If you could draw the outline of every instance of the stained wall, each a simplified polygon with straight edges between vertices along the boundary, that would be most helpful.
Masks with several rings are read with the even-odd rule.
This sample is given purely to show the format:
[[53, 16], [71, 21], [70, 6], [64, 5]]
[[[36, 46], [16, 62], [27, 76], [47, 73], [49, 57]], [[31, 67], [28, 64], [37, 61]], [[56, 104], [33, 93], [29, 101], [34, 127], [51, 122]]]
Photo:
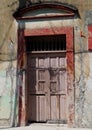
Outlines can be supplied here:
[[[9, 127], [14, 125], [17, 124], [18, 114], [17, 105], [18, 107], [18, 87], [21, 83], [21, 82], [18, 77], [19, 77], [17, 70], [17, 42], [18, 44], [17, 33], [18, 24], [16, 21], [13, 16], [13, 13], [19, 8], [23, 8], [28, 6], [39, 2], [39, 0], [10, 0], [4, 0], [0, 2], [0, 10], [1, 8], [0, 15], [0, 126], [5, 126]], [[92, 102], [91, 98], [92, 88], [92, 60], [92, 53], [90, 50], [89, 52], [88, 44], [89, 44], [88, 40], [89, 36], [88, 29], [88, 25], [92, 25], [92, 17], [91, 19], [92, 13], [92, 4], [91, 0], [76, 0], [78, 1], [70, 0], [60, 0], [56, 1], [54, 0], [50, 2], [59, 2], [66, 5], [71, 5], [77, 8], [79, 13], [79, 16], [75, 19], [73, 21], [69, 20], [63, 20], [59, 23], [63, 26], [66, 26], [66, 24], [74, 27], [74, 61], [75, 68], [74, 75], [75, 79], [73, 84], [75, 91], [75, 115], [74, 126], [79, 127], [92, 127]], [[48, 2], [48, 0], [41, 0], [40, 2]], [[34, 22], [33, 24], [34, 28], [36, 26], [37, 28], [36, 22]], [[56, 25], [55, 21], [51, 24]], [[28, 23], [26, 26], [29, 27]], [[43, 26], [45, 25], [43, 22]]]

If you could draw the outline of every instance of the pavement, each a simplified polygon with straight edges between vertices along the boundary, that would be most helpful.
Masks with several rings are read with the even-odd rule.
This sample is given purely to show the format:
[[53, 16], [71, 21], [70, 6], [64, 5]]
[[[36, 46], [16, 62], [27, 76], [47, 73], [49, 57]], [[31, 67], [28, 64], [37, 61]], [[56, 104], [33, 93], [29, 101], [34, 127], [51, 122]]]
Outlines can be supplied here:
[[66, 126], [64, 126], [60, 124], [30, 124], [32, 125], [21, 127], [16, 127], [8, 128], [4, 128], [0, 129], [1, 130], [92, 130], [92, 128], [69, 128]]

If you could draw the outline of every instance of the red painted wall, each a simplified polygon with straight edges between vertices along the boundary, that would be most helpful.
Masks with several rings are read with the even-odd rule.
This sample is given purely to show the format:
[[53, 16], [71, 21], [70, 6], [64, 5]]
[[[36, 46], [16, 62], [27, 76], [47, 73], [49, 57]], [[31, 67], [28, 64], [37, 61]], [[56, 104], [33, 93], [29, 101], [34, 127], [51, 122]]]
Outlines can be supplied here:
[[89, 25], [88, 28], [88, 50], [91, 51], [92, 51], [92, 25]]

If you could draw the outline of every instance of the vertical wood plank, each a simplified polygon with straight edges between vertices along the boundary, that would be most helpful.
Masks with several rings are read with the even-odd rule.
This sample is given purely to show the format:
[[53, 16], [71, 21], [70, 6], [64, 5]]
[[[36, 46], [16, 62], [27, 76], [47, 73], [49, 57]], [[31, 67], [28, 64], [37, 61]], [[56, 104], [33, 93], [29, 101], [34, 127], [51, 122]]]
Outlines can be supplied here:
[[[31, 69], [31, 79], [35, 79], [33, 82], [29, 80], [29, 84], [31, 83], [30, 87], [34, 86], [35, 88], [35, 93], [32, 93], [36, 95], [32, 96], [31, 94], [31, 98], [34, 98], [29, 100], [31, 100], [29, 104], [30, 104], [29, 108], [31, 112], [29, 116], [30, 119], [33, 120], [42, 122], [43, 121], [53, 120], [56, 121], [63, 120], [67, 120], [66, 117], [66, 107], [65, 109], [66, 104], [66, 100], [63, 100], [66, 98], [67, 100], [66, 87], [66, 72], [58, 69], [61, 68], [59, 67], [65, 66], [65, 57], [60, 57], [51, 55], [52, 56], [46, 55], [44, 53], [44, 55], [40, 57], [38, 55], [38, 60], [35, 55], [32, 59], [32, 61], [31, 66], [35, 69]], [[31, 110], [30, 108], [32, 107], [32, 109]], [[65, 98], [62, 97], [64, 96]], [[63, 60], [61, 59], [63, 58]], [[56, 71], [55, 69], [56, 67]], [[53, 94], [54, 92], [54, 96]], [[34, 108], [35, 106], [35, 110]]]
[[66, 95], [61, 95], [60, 98], [60, 120], [65, 121], [67, 120], [67, 108]]
[[54, 95], [50, 97], [51, 99], [51, 119], [52, 121], [56, 121], [59, 120], [59, 103], [60, 105], [59, 101], [59, 97], [55, 95]]

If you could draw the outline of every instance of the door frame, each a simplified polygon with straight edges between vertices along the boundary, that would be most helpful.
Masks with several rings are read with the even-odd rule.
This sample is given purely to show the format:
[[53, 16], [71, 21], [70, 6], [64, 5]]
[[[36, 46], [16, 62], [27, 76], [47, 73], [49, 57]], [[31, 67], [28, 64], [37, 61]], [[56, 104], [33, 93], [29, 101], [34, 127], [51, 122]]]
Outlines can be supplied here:
[[74, 88], [73, 84], [74, 80], [74, 51], [73, 34], [73, 27], [69, 27], [69, 26], [67, 27], [53, 27], [53, 29], [51, 28], [32, 29], [18, 29], [18, 62], [18, 71], [22, 72], [21, 75], [22, 85], [20, 85], [19, 94], [21, 98], [19, 98], [19, 104], [18, 113], [19, 111], [18, 119], [19, 125], [26, 125], [27, 121], [27, 86], [26, 77], [27, 79], [26, 73], [27, 65], [26, 61], [27, 61], [25, 42], [25, 37], [27, 36], [31, 36], [54, 35], [60, 35], [65, 34], [66, 36], [66, 50], [67, 66], [66, 70], [67, 72], [67, 87], [68, 103], [68, 126], [72, 126], [74, 122], [75, 109], [74, 102]]
[[[54, 81], [50, 79], [50, 73], [49, 72], [51, 70], [51, 68], [47, 68], [47, 66], [45, 66], [46, 64], [44, 64], [44, 66], [42, 70], [44, 70], [44, 71], [48, 76], [44, 75], [45, 77], [44, 79], [41, 79], [44, 80], [45, 82], [44, 82], [46, 86], [45, 86], [45, 89], [43, 91], [40, 91], [38, 90], [38, 82], [41, 81], [39, 78], [36, 78], [36, 76], [34, 76], [35, 77], [35, 83], [37, 84], [35, 85], [37, 89], [34, 89], [34, 91], [31, 91], [31, 80], [30, 81], [28, 81], [29, 83], [28, 83], [28, 105], [27, 105], [29, 108], [28, 108], [28, 117], [29, 117], [29, 120], [30, 122], [33, 121], [33, 122], [53, 122], [53, 123], [62, 123], [62, 124], [64, 123], [67, 124], [67, 90], [66, 90], [67, 88], [66, 88], [67, 85], [65, 85], [65, 90], [63, 91], [62, 88], [59, 88], [59, 90], [58, 91], [56, 90], [57, 92], [54, 91], [50, 91], [49, 87], [50, 87], [50, 83]], [[29, 80], [30, 77], [29, 76], [31, 72], [32, 75], [33, 66], [32, 66], [32, 69], [31, 66], [30, 67], [31, 59], [36, 59], [37, 58], [38, 59], [37, 61], [37, 64], [38, 66], [35, 66], [36, 65], [36, 61], [34, 66], [35, 66], [35, 75], [37, 74], [39, 75], [38, 73], [39, 73], [39, 70], [41, 70], [41, 68], [40, 68], [41, 66], [38, 65], [39, 62], [38, 61], [41, 58], [43, 59], [44, 58], [44, 60], [46, 60], [46, 58], [49, 59], [49, 61], [48, 62], [50, 66], [48, 66], [48, 67], [51, 67], [51, 63], [49, 62], [51, 58], [56, 58], [57, 59], [57, 56], [58, 58], [64, 58], [65, 59], [65, 62], [64, 62], [65, 64], [64, 64], [64, 67], [62, 68], [62, 70], [59, 70], [59, 72], [61, 71], [63, 71], [65, 75], [66, 75], [66, 51], [52, 51], [50, 52], [50, 51], [48, 51], [46, 52], [46, 51], [42, 51], [40, 52], [40, 51], [35, 51], [35, 52], [28, 52], [27, 54], [29, 55], [27, 56], [28, 62], [27, 62], [28, 64], [27, 65], [28, 65], [27, 71], [29, 73], [27, 78]], [[62, 107], [62, 105], [64, 105], [64, 104], [60, 103], [60, 99], [62, 103], [61, 97], [64, 97], [64, 96], [66, 97], [66, 104], [65, 105], [66, 107], [63, 107], [63, 110], [65, 110], [65, 112], [66, 114], [65, 115], [66, 115], [65, 118], [62, 118], [62, 116], [61, 115], [64, 114], [61, 112], [60, 107]], [[57, 104], [57, 102], [60, 103], [59, 105], [55, 105], [58, 106], [57, 109], [53, 109], [53, 107], [50, 106], [54, 106], [52, 105], [52, 100], [51, 99], [53, 99], [52, 97], [54, 96], [55, 98], [54, 99], [57, 99], [58, 101], [56, 100], [57, 102], [56, 103]], [[35, 104], [35, 106], [32, 106], [32, 104], [31, 105], [29, 105], [30, 104], [30, 101], [32, 103], [31, 100], [32, 100], [32, 98], [30, 98], [30, 95], [32, 97], [32, 96], [35, 97], [35, 100], [33, 101], [33, 104]], [[31, 110], [32, 107], [32, 109], [34, 114], [33, 115], [35, 116], [33, 116], [33, 120], [31, 120], [32, 118], [31, 118], [31, 114], [29, 114]], [[44, 99], [46, 99], [42, 102], [47, 103], [43, 105], [43, 103], [41, 102], [42, 100], [41, 100], [41, 96], [44, 96]], [[58, 86], [60, 82], [58, 82], [58, 80], [59, 78], [56, 77], [57, 81], [56, 81], [58, 83]], [[39, 109], [38, 107], [41, 105], [42, 106], [42, 109]], [[60, 76], [60, 73], [58, 73], [58, 71], [56, 72], [58, 76]], [[60, 63], [58, 64], [58, 67], [60, 69]], [[66, 84], [66, 76], [65, 76], [65, 80], [64, 81], [65, 83]], [[56, 119], [52, 117], [55, 117], [54, 115], [56, 114], [57, 116], [56, 116]], [[34, 112], [34, 107], [36, 108], [35, 112]], [[42, 114], [43, 116], [41, 116], [41, 113], [44, 113], [44, 115]], [[39, 102], [36, 102], [36, 100], [39, 100]], [[56, 102], [53, 100], [53, 103]], [[43, 111], [40, 111], [40, 110], [43, 110]], [[34, 117], [35, 117], [35, 120], [34, 120]], [[42, 118], [39, 118], [39, 117], [42, 117]], [[36, 69], [38, 69], [37, 71]], [[38, 75], [37, 77], [39, 77]], [[60, 91], [62, 91], [61, 93]], [[37, 92], [36, 94], [35, 92]], [[62, 98], [63, 100], [64, 98]], [[35, 103], [37, 103], [36, 105]], [[61, 106], [60, 104], [62, 104]], [[53, 111], [55, 112], [53, 113]], [[39, 98], [36, 98], [39, 97]], [[56, 68], [56, 67], [54, 69]]]

